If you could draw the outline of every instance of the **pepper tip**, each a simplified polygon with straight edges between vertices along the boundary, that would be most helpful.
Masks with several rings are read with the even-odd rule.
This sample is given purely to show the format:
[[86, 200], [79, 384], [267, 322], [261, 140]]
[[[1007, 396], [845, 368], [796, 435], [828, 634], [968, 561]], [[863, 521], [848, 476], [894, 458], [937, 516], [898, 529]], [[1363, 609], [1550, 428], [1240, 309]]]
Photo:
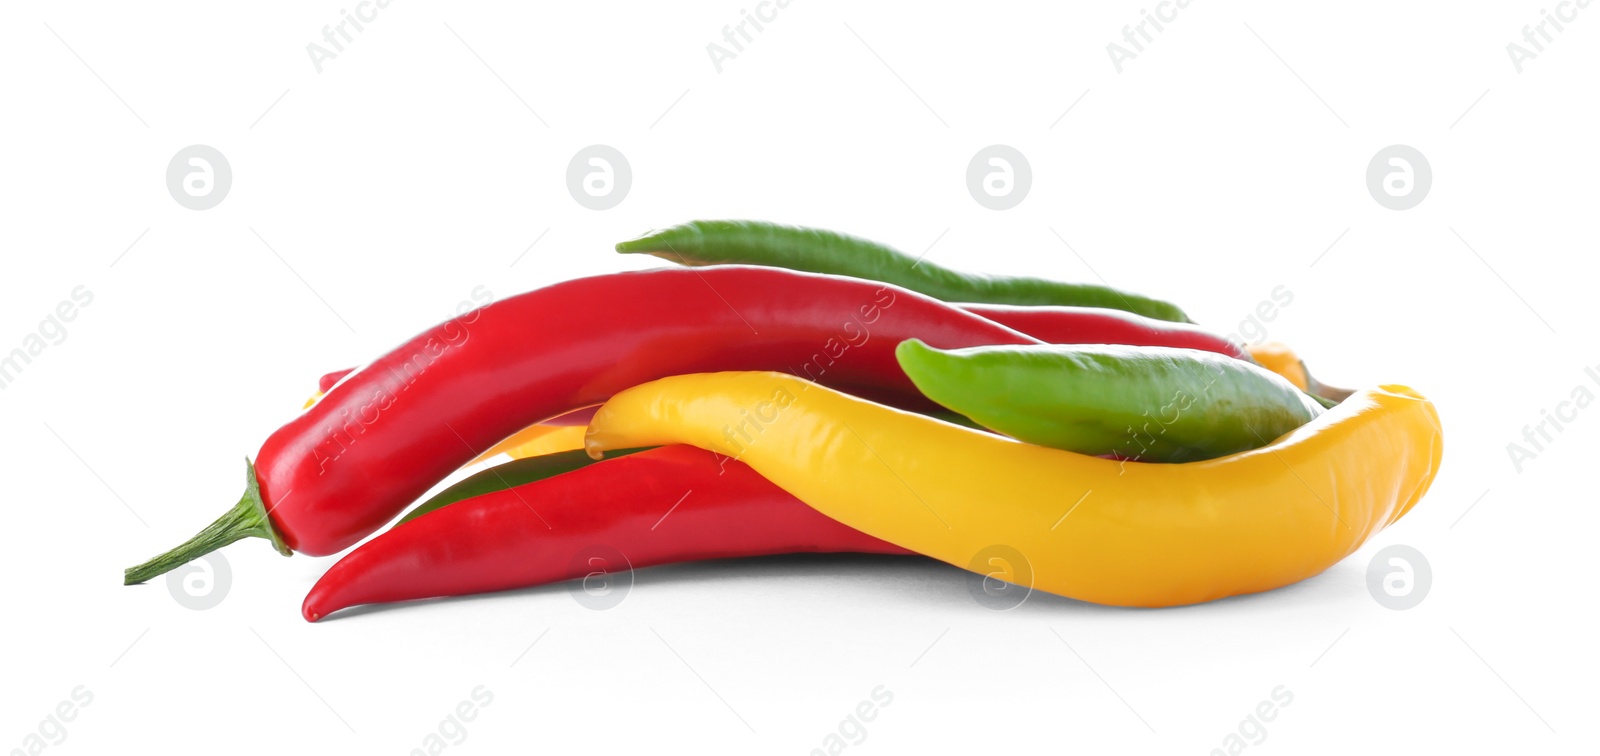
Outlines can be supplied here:
[[661, 231], [657, 229], [651, 229], [633, 238], [619, 242], [614, 245], [614, 250], [619, 253], [628, 254], [642, 252], [651, 252], [650, 243]]

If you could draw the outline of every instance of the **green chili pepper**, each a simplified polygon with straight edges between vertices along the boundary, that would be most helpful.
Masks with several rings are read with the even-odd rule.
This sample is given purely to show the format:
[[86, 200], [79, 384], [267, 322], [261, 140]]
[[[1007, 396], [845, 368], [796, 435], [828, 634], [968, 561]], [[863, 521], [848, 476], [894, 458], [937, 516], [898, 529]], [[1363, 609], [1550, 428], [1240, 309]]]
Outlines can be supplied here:
[[615, 246], [620, 253], [645, 253], [685, 265], [748, 264], [854, 277], [894, 284], [944, 301], [991, 304], [1087, 306], [1123, 310], [1166, 321], [1191, 322], [1178, 305], [1100, 285], [1066, 283], [1031, 277], [985, 276], [954, 271], [869, 240], [830, 231], [755, 221], [695, 221], [652, 232]]
[[[396, 524], [403, 523], [462, 500], [553, 477], [582, 468], [594, 463], [584, 450], [578, 449], [518, 459], [483, 470], [452, 485], [415, 507], [401, 518]], [[607, 452], [607, 457], [631, 454], [645, 450], [645, 447]]]
[[1087, 454], [1153, 462], [1182, 462], [1213, 458], [1262, 447], [1320, 415], [1324, 408], [1280, 376], [1248, 362], [1213, 353], [1180, 348], [1097, 345], [991, 346], [942, 351], [913, 338], [899, 344], [895, 353], [902, 368], [925, 396], [989, 428], [1026, 442]]

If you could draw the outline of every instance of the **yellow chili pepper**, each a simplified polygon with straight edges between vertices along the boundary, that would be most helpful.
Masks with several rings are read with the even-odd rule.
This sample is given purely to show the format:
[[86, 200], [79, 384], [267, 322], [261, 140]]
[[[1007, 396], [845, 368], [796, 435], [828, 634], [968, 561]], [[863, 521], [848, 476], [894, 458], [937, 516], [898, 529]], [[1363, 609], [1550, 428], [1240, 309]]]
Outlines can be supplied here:
[[1309, 391], [1309, 376], [1302, 360], [1284, 344], [1273, 342], [1247, 345], [1246, 349], [1254, 360], [1267, 369], [1281, 376], [1303, 391]]
[[1409, 510], [1427, 490], [1440, 464], [1442, 441], [1433, 404], [1408, 388], [1393, 385], [1358, 392], [1337, 407], [1260, 449], [1200, 462], [1170, 464], [1117, 461], [1036, 446], [874, 404], [780, 373], [714, 373], [666, 378], [624, 391], [604, 405], [589, 427], [585, 448], [596, 458], [608, 449], [686, 443], [741, 460], [812, 507], [853, 528], [957, 566], [987, 573], [986, 554], [1019, 552], [1035, 588], [1100, 604], [1153, 607], [1183, 605], [1281, 587], [1321, 573]]

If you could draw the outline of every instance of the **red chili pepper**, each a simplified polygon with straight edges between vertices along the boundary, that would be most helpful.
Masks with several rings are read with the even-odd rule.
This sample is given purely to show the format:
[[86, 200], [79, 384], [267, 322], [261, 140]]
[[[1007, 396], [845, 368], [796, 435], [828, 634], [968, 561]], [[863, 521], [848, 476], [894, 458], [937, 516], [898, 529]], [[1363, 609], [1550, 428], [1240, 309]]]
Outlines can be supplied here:
[[898, 342], [914, 337], [939, 348], [1040, 342], [1020, 333], [926, 296], [869, 281], [757, 267], [732, 266], [703, 269], [670, 269], [606, 275], [565, 282], [496, 302], [433, 328], [346, 377], [314, 405], [271, 435], [259, 452], [244, 495], [231, 511], [180, 547], [125, 572], [125, 582], [140, 582], [245, 536], [269, 537], [282, 553], [334, 554], [376, 530], [431, 486], [493, 444], [528, 425], [598, 403], [631, 386], [676, 374], [733, 370], [782, 370], [879, 400], [914, 408], [933, 408], [901, 371], [893, 353]]
[[688, 446], [668, 446], [609, 460], [547, 479], [460, 501], [399, 525], [344, 556], [317, 581], [302, 604], [302, 616], [312, 622], [349, 606], [506, 590], [683, 561], [796, 553], [852, 552], [909, 555], [906, 550], [840, 524], [799, 501], [740, 462]]
[[[592, 418], [597, 407], [585, 407], [546, 420], [542, 424], [552, 426], [586, 426]], [[355, 368], [348, 368], [328, 373], [319, 378], [319, 393], [324, 394], [342, 378], [355, 370]]]
[[[1251, 355], [1243, 346], [1194, 324], [1159, 320], [1119, 310], [1090, 307], [1056, 306], [1020, 306], [962, 303], [960, 308], [1048, 343], [1057, 344], [1111, 344], [1189, 348], [1223, 354], [1241, 359], [1252, 360]], [[588, 425], [595, 408], [585, 408], [547, 421], [547, 425]], [[326, 373], [319, 381], [319, 390], [325, 392], [353, 368]]]
[[1089, 307], [962, 304], [962, 308], [1046, 342], [1056, 344], [1098, 344], [1175, 347], [1219, 353], [1240, 359], [1251, 360], [1242, 346], [1193, 324], [1158, 320], [1123, 311]]
[[354, 367], [330, 372], [320, 377], [318, 383], [318, 391], [324, 393], [329, 390], [347, 375], [354, 371]]
[[579, 409], [545, 420], [542, 424], [549, 426], [587, 426], [598, 408], [592, 406]]
[[[1192, 323], [1159, 320], [1130, 312], [1096, 307], [999, 305], [962, 303], [958, 307], [1049, 344], [1102, 344], [1185, 348], [1216, 353], [1254, 362], [1251, 354], [1241, 345]], [[588, 426], [597, 407], [588, 407], [545, 421], [547, 426]], [[323, 376], [326, 383], [329, 376], [343, 376], [349, 369]]]

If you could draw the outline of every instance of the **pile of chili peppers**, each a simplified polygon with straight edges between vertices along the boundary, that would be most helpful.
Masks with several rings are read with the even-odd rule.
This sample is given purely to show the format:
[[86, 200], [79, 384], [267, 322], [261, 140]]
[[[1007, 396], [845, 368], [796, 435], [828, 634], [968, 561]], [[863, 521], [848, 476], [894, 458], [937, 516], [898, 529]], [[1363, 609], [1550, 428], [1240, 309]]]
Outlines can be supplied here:
[[[301, 610], [310, 622], [350, 606], [511, 589], [672, 562], [806, 552], [917, 554], [1076, 599], [1121, 606], [1176, 606], [1285, 586], [1324, 571], [1409, 510], [1424, 495], [1439, 467], [1443, 443], [1434, 406], [1411, 388], [1391, 384], [1352, 392], [1322, 385], [1281, 345], [1245, 348], [1196, 325], [1174, 304], [1107, 287], [953, 272], [870, 241], [826, 231], [744, 221], [697, 221], [618, 244], [618, 252], [651, 254], [685, 266], [577, 279], [504, 299], [437, 325], [363, 367], [326, 374], [306, 410], [270, 435], [248, 467], [245, 494], [224, 516], [178, 547], [126, 571], [126, 583], [142, 582], [244, 537], [264, 537], [282, 554], [336, 555], [416, 505], [389, 530], [346, 554], [312, 587]], [[418, 499], [465, 465], [490, 465], [418, 504]], [[996, 548], [1023, 563], [993, 572]]]

